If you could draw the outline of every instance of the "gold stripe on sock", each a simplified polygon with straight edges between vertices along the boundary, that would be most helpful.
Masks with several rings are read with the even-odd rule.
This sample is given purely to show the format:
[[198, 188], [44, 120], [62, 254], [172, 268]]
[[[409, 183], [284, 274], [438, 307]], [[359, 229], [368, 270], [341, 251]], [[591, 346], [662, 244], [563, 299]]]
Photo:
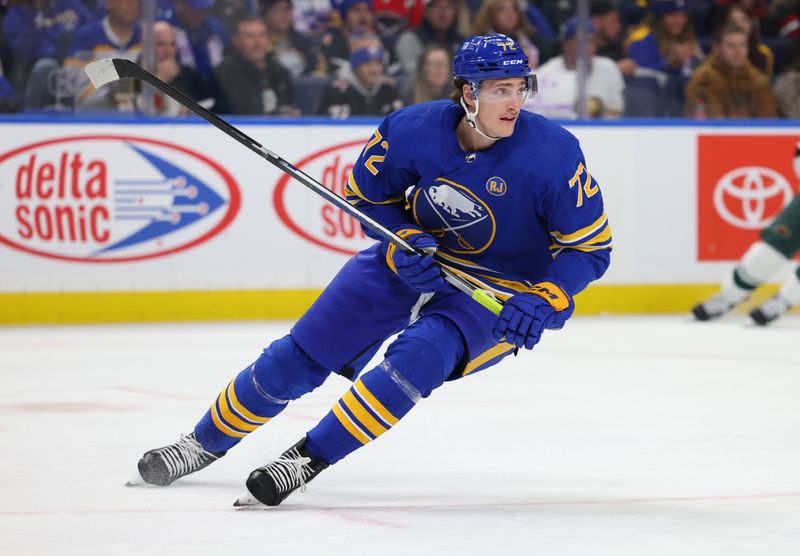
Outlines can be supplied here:
[[333, 406], [332, 411], [337, 418], [347, 431], [362, 444], [367, 444], [371, 439], [362, 432], [356, 426], [339, 406], [338, 403]]
[[354, 384], [354, 388], [374, 412], [380, 416], [383, 420], [391, 426], [395, 425], [400, 420], [395, 417], [382, 404], [366, 387], [361, 379], [358, 379]]
[[359, 422], [370, 431], [373, 435], [378, 436], [389, 430], [379, 423], [364, 407], [356, 398], [351, 390], [349, 390], [342, 398], [342, 400]]
[[233, 413], [228, 405], [224, 390], [219, 396], [219, 406], [222, 417], [228, 425], [245, 432], [251, 432], [257, 429], [261, 425], [246, 422]]
[[229, 436], [237, 438], [244, 438], [247, 434], [232, 429], [224, 423], [222, 421], [219, 416], [217, 412], [216, 403], [211, 406], [211, 414], [213, 422], [220, 431]]
[[245, 408], [238, 400], [235, 393], [234, 381], [231, 381], [227, 390], [233, 409], [243, 416], [248, 420], [263, 424], [269, 421], [272, 417], [261, 417], [254, 414]]

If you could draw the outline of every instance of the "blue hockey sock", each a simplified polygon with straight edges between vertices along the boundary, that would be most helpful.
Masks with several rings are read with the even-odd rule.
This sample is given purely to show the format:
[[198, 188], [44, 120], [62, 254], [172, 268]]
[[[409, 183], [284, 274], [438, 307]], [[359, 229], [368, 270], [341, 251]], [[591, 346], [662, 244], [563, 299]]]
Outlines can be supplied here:
[[419, 319], [403, 332], [387, 349], [386, 358], [382, 363], [359, 378], [323, 419], [307, 435], [306, 448], [313, 457], [332, 464], [384, 433], [412, 409], [418, 400], [425, 397], [442, 384], [456, 366], [465, 349], [459, 329], [448, 319], [434, 315]]
[[196, 438], [205, 449], [214, 452], [226, 452], [248, 434], [267, 422], [286, 407], [286, 401], [276, 399], [272, 401], [260, 395], [254, 377], [254, 369], [255, 365], [251, 365], [236, 376], [220, 393], [215, 401], [195, 428]]
[[411, 410], [420, 398], [420, 392], [402, 377], [389, 361], [384, 361], [356, 381], [327, 414], [307, 435], [306, 448], [316, 458], [331, 464], [335, 463], [347, 455], [381, 435], [391, 428]]
[[394, 425], [411, 410], [420, 396], [418, 391], [408, 383], [397, 382], [392, 375], [397, 372], [387, 360], [358, 379], [333, 407], [329, 413], [307, 434], [306, 448], [316, 458], [332, 464], [384, 433]]

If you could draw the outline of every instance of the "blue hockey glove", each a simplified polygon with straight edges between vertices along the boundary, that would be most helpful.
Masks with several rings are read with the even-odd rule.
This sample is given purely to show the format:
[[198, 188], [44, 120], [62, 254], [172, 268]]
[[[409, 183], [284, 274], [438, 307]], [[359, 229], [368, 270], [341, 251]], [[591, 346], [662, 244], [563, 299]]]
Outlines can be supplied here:
[[[396, 248], [395, 244], [389, 244], [387, 251], [387, 264], [410, 288], [421, 293], [433, 292], [444, 286], [445, 282], [440, 269], [430, 254], [423, 255], [410, 254]], [[436, 240], [431, 236], [417, 229], [404, 229], [395, 232], [418, 249], [431, 251], [436, 249], [437, 245]]]
[[538, 342], [544, 329], [559, 329], [563, 327], [565, 322], [572, 314], [574, 310], [574, 303], [570, 295], [558, 286], [551, 282], [540, 282], [531, 287], [529, 291], [517, 294], [507, 300], [492, 331], [494, 339], [500, 343], [505, 335], [505, 341], [515, 345], [519, 348], [532, 349]]

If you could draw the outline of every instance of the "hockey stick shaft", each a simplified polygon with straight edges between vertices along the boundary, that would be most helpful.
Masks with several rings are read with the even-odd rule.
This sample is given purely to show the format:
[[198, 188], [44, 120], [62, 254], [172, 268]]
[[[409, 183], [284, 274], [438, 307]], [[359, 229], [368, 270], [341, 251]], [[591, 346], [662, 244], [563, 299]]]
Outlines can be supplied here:
[[[98, 60], [90, 63], [84, 68], [95, 88], [125, 78], [141, 80], [156, 88], [266, 160], [287, 174], [372, 230], [386, 240], [394, 244], [405, 252], [422, 254], [408, 242], [348, 202], [343, 198], [256, 141], [228, 122], [203, 107], [177, 89], [145, 70], [135, 63], [125, 59], [116, 58]], [[503, 304], [492, 295], [467, 281], [446, 268], [442, 267], [442, 272], [446, 281], [495, 314], [499, 314]]]

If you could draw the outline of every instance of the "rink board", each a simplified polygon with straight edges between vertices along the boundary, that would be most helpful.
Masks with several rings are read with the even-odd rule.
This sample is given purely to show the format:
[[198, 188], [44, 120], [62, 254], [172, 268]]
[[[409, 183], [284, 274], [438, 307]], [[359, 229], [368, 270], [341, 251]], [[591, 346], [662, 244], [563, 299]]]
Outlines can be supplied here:
[[[0, 120], [0, 323], [137, 321], [257, 318], [294, 318], [302, 312], [352, 253], [371, 243], [350, 218], [205, 122], [192, 120], [10, 119]], [[566, 125], [581, 141], [589, 170], [601, 185], [614, 236], [613, 264], [604, 278], [579, 297], [578, 313], [679, 312], [714, 290], [717, 282], [798, 189], [800, 165], [795, 159], [800, 123], [674, 124], [657, 121], [602, 125]], [[233, 120], [242, 130], [339, 194], [353, 162], [378, 122], [363, 120], [335, 123], [322, 120], [263, 121]]]

